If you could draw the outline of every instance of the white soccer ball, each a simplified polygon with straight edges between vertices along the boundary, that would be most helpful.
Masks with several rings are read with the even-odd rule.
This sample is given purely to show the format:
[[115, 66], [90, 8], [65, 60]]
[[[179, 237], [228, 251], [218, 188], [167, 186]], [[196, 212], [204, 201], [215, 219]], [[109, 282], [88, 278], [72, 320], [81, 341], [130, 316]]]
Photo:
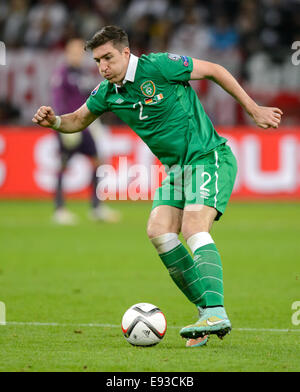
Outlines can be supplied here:
[[129, 308], [125, 313], [123, 317], [121, 326], [125, 339], [131, 344], [135, 346], [152, 346], [158, 344], [162, 339], [166, 333], [167, 325], [166, 319], [163, 313], [159, 308], [152, 304], [146, 303], [138, 303]]

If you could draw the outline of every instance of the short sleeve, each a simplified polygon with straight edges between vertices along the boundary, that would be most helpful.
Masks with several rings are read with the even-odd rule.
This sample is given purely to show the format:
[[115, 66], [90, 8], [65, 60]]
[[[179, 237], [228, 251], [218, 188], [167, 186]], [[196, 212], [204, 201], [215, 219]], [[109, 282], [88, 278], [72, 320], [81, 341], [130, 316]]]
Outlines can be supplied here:
[[186, 82], [190, 80], [190, 76], [193, 69], [193, 61], [191, 57], [187, 56], [181, 56], [176, 54], [166, 53], [159, 53], [154, 55], [154, 62], [158, 67], [165, 78], [170, 82]]
[[99, 116], [105, 112], [108, 111], [108, 107], [106, 101], [105, 103], [104, 85], [103, 87], [101, 82], [91, 93], [89, 97], [86, 102], [86, 104], [89, 110], [94, 114]]

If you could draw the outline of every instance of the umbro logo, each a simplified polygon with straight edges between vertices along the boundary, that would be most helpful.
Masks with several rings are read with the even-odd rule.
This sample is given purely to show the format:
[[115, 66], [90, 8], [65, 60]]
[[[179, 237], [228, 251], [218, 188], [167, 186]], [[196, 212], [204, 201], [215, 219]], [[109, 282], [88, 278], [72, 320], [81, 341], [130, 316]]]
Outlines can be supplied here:
[[115, 103], [120, 104], [124, 102], [125, 101], [121, 98], [118, 98], [115, 102]]

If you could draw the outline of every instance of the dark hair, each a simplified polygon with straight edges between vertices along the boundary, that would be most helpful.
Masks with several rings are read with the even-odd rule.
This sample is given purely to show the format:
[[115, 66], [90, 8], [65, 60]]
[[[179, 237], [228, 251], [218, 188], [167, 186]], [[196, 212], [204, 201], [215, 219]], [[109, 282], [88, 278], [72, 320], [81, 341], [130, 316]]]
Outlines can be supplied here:
[[102, 29], [95, 33], [92, 39], [88, 40], [85, 45], [85, 50], [92, 50], [98, 47], [107, 43], [108, 42], [112, 42], [113, 46], [120, 50], [126, 47], [129, 47], [128, 35], [124, 30], [117, 26], [109, 25], [111, 26], [104, 26]]

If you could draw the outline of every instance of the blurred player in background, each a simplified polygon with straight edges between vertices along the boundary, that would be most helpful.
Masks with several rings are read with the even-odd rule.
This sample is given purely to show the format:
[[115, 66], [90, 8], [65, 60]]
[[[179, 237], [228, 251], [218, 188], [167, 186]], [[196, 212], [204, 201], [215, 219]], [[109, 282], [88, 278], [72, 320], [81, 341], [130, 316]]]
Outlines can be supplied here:
[[[55, 193], [55, 206], [54, 221], [59, 224], [73, 224], [77, 222], [77, 218], [75, 214], [66, 209], [63, 188], [63, 180], [70, 160], [74, 154], [80, 153], [90, 158], [92, 164], [91, 183], [91, 209], [90, 216], [92, 219], [110, 222], [118, 222], [120, 218], [119, 212], [113, 210], [99, 201], [96, 194], [97, 182], [96, 170], [101, 163], [98, 154], [95, 140], [90, 129], [86, 129], [81, 133], [69, 135], [57, 133], [59, 147], [60, 169], [57, 175], [57, 181]], [[82, 68], [84, 56], [84, 41], [79, 38], [74, 38], [67, 42], [65, 50], [65, 63], [59, 66], [55, 72], [51, 80], [51, 85], [52, 103], [55, 110], [59, 113], [64, 113], [76, 110], [80, 106], [85, 102], [88, 93], [84, 80], [84, 73]]]
[[[210, 79], [219, 85], [236, 99], [257, 125], [262, 128], [278, 128], [283, 113], [280, 109], [260, 106], [255, 103], [226, 69], [220, 65], [185, 56], [167, 53], [152, 53], [147, 56], [143, 55], [139, 58], [130, 53], [127, 34], [121, 29], [115, 26], [105, 26], [85, 46], [92, 51], [100, 73], [106, 79], [91, 94], [86, 103], [74, 112], [57, 117], [51, 107], [42, 106], [34, 116], [33, 122], [45, 127], [50, 127], [64, 133], [80, 132], [106, 111], [112, 111], [130, 126], [145, 142], [166, 168], [167, 178], [157, 190], [147, 228], [148, 235], [174, 282], [199, 311], [199, 321], [181, 329], [180, 335], [187, 339], [187, 347], [196, 347], [205, 344], [209, 334], [216, 334], [221, 338], [231, 330], [231, 324], [224, 306], [223, 269], [220, 254], [210, 233], [214, 221], [219, 220], [224, 212], [234, 185], [237, 169], [236, 160], [226, 140], [217, 133], [190, 84], [190, 80]], [[187, 185], [184, 180], [181, 184], [176, 184], [177, 175], [182, 179], [181, 175], [187, 166], [192, 170]], [[181, 232], [193, 254], [193, 258], [177, 236]], [[174, 166], [179, 169], [179, 175], [171, 170]], [[190, 186], [199, 185], [194, 193]], [[198, 177], [204, 180], [198, 185]]]

